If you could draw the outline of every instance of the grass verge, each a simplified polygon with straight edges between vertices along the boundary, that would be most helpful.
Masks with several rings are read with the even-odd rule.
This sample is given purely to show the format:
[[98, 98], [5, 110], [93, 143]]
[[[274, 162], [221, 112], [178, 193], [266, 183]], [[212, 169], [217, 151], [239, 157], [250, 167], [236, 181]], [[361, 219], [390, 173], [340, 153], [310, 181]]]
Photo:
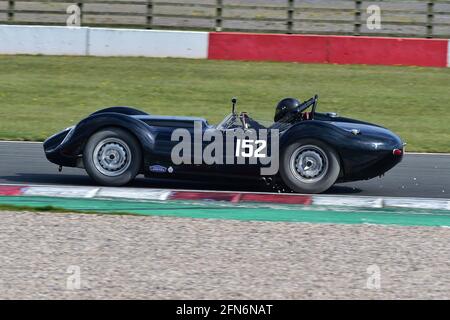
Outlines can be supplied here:
[[44, 206], [34, 206], [18, 205], [0, 204], [0, 211], [12, 211], [27, 212], [62, 213], [67, 213], [90, 214], [97, 214], [120, 215], [139, 215], [134, 213], [118, 212], [107, 212], [107, 213], [99, 211], [89, 210], [63, 209], [65, 208], [50, 205]]
[[45, 56], [0, 56], [0, 139], [41, 141], [54, 132], [76, 123], [82, 118], [94, 111], [107, 106], [124, 105], [134, 106], [153, 114], [201, 116], [213, 123], [219, 122], [230, 109], [229, 99], [233, 96], [239, 96], [238, 108], [260, 119], [272, 119], [276, 102], [287, 95], [305, 99], [316, 93], [320, 95], [319, 111], [335, 111], [343, 115], [381, 124], [397, 133], [407, 142], [409, 151], [430, 152], [450, 152], [450, 115], [448, 111], [450, 100], [450, 69], [440, 68], [360, 66], [266, 62], [247, 62], [146, 58], [51, 57]]

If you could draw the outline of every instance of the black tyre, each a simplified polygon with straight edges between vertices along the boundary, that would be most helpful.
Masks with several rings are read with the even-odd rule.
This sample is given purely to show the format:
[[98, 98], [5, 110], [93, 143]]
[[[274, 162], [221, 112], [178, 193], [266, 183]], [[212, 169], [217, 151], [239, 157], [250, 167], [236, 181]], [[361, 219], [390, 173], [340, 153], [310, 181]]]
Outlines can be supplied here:
[[140, 171], [142, 160], [142, 153], [140, 144], [134, 136], [127, 131], [120, 128], [108, 128], [97, 132], [91, 136], [86, 145], [83, 154], [83, 160], [86, 171], [93, 180], [99, 184], [109, 186], [121, 186], [130, 183]]
[[340, 172], [340, 165], [337, 153], [330, 147], [326, 144], [318, 140], [312, 139], [303, 139], [288, 145], [282, 152], [280, 162], [280, 175], [284, 183], [295, 192], [302, 193], [320, 193], [325, 191], [331, 187], [336, 181]]

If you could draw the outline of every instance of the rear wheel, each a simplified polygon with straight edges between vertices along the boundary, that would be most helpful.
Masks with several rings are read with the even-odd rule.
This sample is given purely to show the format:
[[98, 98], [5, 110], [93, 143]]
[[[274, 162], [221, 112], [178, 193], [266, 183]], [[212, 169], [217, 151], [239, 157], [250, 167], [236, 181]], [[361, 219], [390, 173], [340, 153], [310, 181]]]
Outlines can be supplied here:
[[282, 154], [281, 158], [280, 175], [284, 183], [295, 192], [304, 193], [320, 193], [325, 191], [331, 187], [336, 181], [340, 172], [340, 166], [337, 154], [333, 149], [326, 144], [318, 140], [312, 139], [305, 139], [292, 143], [286, 147]]
[[134, 180], [140, 169], [142, 160], [142, 152], [139, 143], [134, 136], [125, 130], [118, 128], [109, 128], [100, 131], [92, 135], [88, 141], [84, 150], [83, 157], [84, 165], [87, 172], [92, 179], [101, 185], [114, 186], [119, 186], [127, 184]]

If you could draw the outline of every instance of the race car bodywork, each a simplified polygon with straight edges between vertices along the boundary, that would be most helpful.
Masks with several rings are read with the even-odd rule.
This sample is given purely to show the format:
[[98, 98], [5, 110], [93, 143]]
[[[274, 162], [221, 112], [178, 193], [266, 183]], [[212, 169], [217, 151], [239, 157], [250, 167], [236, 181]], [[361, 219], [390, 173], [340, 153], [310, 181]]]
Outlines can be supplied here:
[[[264, 165], [250, 162], [229, 164], [225, 160], [221, 163], [210, 164], [195, 162], [175, 164], [173, 160], [173, 149], [180, 142], [173, 140], [174, 131], [181, 128], [194, 135], [195, 128], [201, 128], [202, 134], [210, 133], [224, 135], [228, 132], [241, 129], [245, 132], [257, 126], [256, 122], [245, 113], [237, 114], [234, 110], [235, 101], [233, 101], [233, 112], [229, 115], [217, 126], [210, 125], [204, 118], [150, 115], [130, 107], [112, 107], [95, 112], [74, 126], [66, 129], [48, 138], [44, 143], [44, 151], [48, 160], [62, 167], [76, 167], [85, 168], [89, 175], [99, 184], [117, 186], [131, 182], [137, 174], [143, 174], [148, 177], [168, 177], [176, 179], [220, 176], [224, 178], [239, 177], [267, 181], [267, 177], [261, 176], [261, 169]], [[279, 169], [269, 178], [282, 183], [295, 192], [314, 193], [323, 192], [336, 182], [341, 182], [370, 179], [383, 174], [401, 161], [404, 153], [404, 144], [398, 136], [383, 127], [349, 118], [340, 117], [332, 113], [316, 113], [317, 95], [302, 104], [283, 119], [267, 127], [261, 126], [256, 129], [265, 128], [270, 132], [265, 139], [267, 150], [273, 144], [270, 136], [273, 129], [278, 131], [278, 147]], [[198, 146], [198, 142], [192, 141], [192, 154]], [[205, 149], [208, 143], [201, 140], [201, 150]], [[306, 112], [311, 106], [313, 111]]]

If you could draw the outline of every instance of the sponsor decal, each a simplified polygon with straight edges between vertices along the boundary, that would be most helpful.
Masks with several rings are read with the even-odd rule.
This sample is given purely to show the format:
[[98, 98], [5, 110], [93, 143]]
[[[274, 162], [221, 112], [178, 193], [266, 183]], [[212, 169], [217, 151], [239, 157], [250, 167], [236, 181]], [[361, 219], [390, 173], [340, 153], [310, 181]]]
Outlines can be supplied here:
[[158, 173], [165, 173], [169, 170], [165, 167], [160, 165], [153, 165], [149, 166], [149, 168], [150, 173], [151, 172]]

